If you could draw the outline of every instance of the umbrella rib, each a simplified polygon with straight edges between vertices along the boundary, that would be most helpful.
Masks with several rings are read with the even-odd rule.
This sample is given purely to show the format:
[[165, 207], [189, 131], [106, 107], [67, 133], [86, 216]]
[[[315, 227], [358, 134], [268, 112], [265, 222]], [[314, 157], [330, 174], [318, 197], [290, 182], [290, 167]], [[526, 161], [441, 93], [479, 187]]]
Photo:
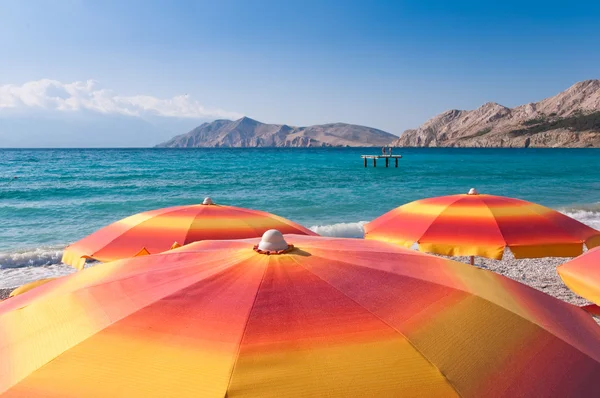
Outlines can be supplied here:
[[502, 256], [503, 258], [504, 252], [504, 251], [509, 244], [505, 237], [501, 228], [500, 227], [492, 209], [488, 206], [484, 199], [482, 199], [484, 206], [490, 213], [492, 217], [491, 216], [492, 219], [496, 225], [497, 229], [502, 237], [504, 243]]
[[198, 217], [200, 217], [203, 209], [202, 207], [196, 214], [195, 216], [191, 217], [192, 219], [187, 229], [186, 233], [184, 237], [183, 242], [180, 243], [183, 245], [188, 245], [186, 244], [191, 243], [193, 242], [188, 242], [188, 237], [192, 228]]
[[433, 367], [438, 370], [438, 371], [454, 391], [460, 396], [462, 396], [458, 389], [437, 366], [420, 350], [412, 343], [408, 337], [399, 330], [393, 326], [376, 314], [371, 311], [367, 308], [362, 305], [354, 299], [323, 278], [304, 266], [303, 264], [299, 262], [293, 257], [291, 257], [294, 262], [313, 275], [346, 297], [357, 305], [361, 308], [369, 313], [376, 318], [389, 327], [404, 338], [415, 350], [417, 352]]
[[229, 379], [223, 398], [228, 398], [228, 393], [237, 365], [240, 355], [242, 343], [246, 334], [247, 328], [250, 321], [250, 317], [255, 306], [258, 298], [259, 293], [264, 282], [269, 263], [267, 263], [264, 268], [263, 273], [254, 297], [252, 304], [249, 309], [247, 318], [239, 341], [234, 363], [231, 369]]

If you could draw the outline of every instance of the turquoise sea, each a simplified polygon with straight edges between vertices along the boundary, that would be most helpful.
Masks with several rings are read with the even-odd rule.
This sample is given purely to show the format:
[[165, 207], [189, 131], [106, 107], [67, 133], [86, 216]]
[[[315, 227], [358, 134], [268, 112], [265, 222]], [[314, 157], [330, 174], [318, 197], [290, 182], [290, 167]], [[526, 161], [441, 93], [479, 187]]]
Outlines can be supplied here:
[[559, 209], [600, 230], [600, 149], [462, 149], [424, 148], [396, 149], [396, 153], [403, 155], [398, 168], [385, 168], [382, 159], [374, 169], [371, 163], [364, 169], [360, 154], [378, 154], [377, 148], [303, 149], [274, 148], [270, 149], [0, 149], [0, 287], [12, 286], [51, 273], [68, 272], [55, 264], [59, 262], [62, 248], [105, 225], [137, 212], [168, 206], [199, 203], [208, 195], [217, 203], [269, 211], [298, 222], [322, 234], [359, 237], [362, 233], [362, 224], [404, 203], [425, 197], [463, 193], [473, 186], [480, 192], [521, 198]]

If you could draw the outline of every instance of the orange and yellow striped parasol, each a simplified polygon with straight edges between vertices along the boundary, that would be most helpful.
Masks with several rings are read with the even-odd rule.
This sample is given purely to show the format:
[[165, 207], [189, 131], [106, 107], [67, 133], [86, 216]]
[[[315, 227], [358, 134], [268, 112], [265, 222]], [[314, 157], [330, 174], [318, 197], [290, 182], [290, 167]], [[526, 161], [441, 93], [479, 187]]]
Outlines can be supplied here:
[[575, 293], [584, 298], [600, 306], [600, 247], [596, 247], [582, 255], [557, 267], [557, 272], [567, 287]]
[[105, 263], [55, 280], [0, 303], [0, 395], [4, 397], [119, 397], [233, 397], [452, 396], [475, 397], [518, 396], [600, 396], [600, 329], [588, 314], [577, 308], [498, 274], [377, 241], [285, 235], [270, 231], [253, 251], [258, 239], [197, 242], [165, 253]]
[[365, 238], [386, 241], [409, 247], [417, 242], [421, 251], [451, 256], [480, 256], [495, 259], [501, 259], [507, 246], [517, 258], [556, 257], [574, 257], [583, 253], [583, 244], [592, 247], [600, 245], [600, 232], [555, 210], [530, 202], [506, 197], [478, 194], [473, 189], [471, 194], [455, 195], [418, 200], [399, 207], [385, 214], [365, 225]]
[[202, 240], [237, 239], [259, 237], [268, 229], [278, 229], [285, 233], [316, 235], [315, 233], [300, 225], [276, 215], [261, 211], [214, 204], [210, 198], [206, 198], [203, 204], [159, 209], [136, 214], [109, 225], [67, 247], [63, 253], [62, 262], [79, 269], [83, 268], [87, 258], [105, 262], [131, 257], [158, 253], [193, 242]]
[[10, 292], [9, 297], [13, 297], [24, 293], [37, 287], [56, 279], [56, 277], [51, 277], [49, 278], [45, 278], [37, 280], [24, 284], [21, 286], [14, 289]]

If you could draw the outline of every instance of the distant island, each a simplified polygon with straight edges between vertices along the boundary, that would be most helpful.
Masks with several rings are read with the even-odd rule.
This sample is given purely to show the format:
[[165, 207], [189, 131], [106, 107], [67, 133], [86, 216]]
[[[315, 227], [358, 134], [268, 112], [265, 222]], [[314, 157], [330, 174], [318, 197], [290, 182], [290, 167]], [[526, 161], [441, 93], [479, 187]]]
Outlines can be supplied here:
[[236, 120], [216, 120], [210, 123], [204, 123], [185, 134], [179, 135], [167, 141], [156, 146], [162, 148], [198, 148], [239, 147], [243, 148], [254, 147], [376, 147], [387, 145], [399, 137], [384, 131], [373, 128], [343, 123], [336, 123], [310, 126], [306, 127], [295, 127], [284, 124], [265, 124], [247, 117]]
[[409, 147], [600, 147], [600, 80], [589, 80], [577, 83], [562, 93], [535, 103], [531, 103], [513, 108], [508, 108], [493, 102], [488, 103], [473, 111], [458, 110], [449, 110], [429, 120], [417, 129], [407, 130], [394, 142], [392, 146]]

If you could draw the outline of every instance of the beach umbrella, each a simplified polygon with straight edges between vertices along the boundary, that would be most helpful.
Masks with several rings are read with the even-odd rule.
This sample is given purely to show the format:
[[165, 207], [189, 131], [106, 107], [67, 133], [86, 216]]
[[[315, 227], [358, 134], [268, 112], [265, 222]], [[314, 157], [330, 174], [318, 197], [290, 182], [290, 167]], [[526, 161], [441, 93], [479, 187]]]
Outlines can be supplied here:
[[365, 238], [386, 241], [409, 247], [416, 243], [421, 251], [450, 256], [470, 256], [473, 264], [473, 256], [479, 256], [501, 260], [505, 249], [509, 248], [516, 258], [561, 257], [574, 257], [582, 254], [584, 243], [588, 248], [600, 245], [600, 232], [555, 210], [533, 203], [517, 199], [491, 195], [479, 194], [472, 188], [469, 194], [454, 195], [417, 200], [394, 209], [365, 225]]
[[288, 235], [268, 230], [262, 240], [202, 241], [160, 254], [105, 263], [52, 281], [0, 304], [0, 396], [107, 397], [231, 397], [456, 396], [470, 397], [519, 396], [600, 396], [600, 329], [587, 312], [495, 273], [377, 241]]
[[[584, 298], [596, 304], [600, 304], [600, 247], [596, 247], [582, 255], [557, 267], [557, 272], [567, 287], [575, 293]], [[599, 316], [597, 308], [592, 306], [588, 308], [590, 312]]]
[[68, 246], [63, 253], [62, 262], [82, 270], [87, 258], [104, 262], [131, 257], [158, 253], [200, 240], [238, 239], [259, 237], [268, 229], [277, 229], [285, 233], [316, 235], [315, 233], [300, 225], [276, 215], [261, 211], [214, 204], [211, 198], [206, 198], [202, 204], [159, 209], [136, 214], [111, 224]]
[[16, 288], [10, 292], [9, 297], [13, 297], [24, 293], [28, 291], [44, 284], [52, 280], [57, 279], [54, 277], [50, 277], [52, 278], [45, 278], [37, 280], [24, 284], [17, 288]]

